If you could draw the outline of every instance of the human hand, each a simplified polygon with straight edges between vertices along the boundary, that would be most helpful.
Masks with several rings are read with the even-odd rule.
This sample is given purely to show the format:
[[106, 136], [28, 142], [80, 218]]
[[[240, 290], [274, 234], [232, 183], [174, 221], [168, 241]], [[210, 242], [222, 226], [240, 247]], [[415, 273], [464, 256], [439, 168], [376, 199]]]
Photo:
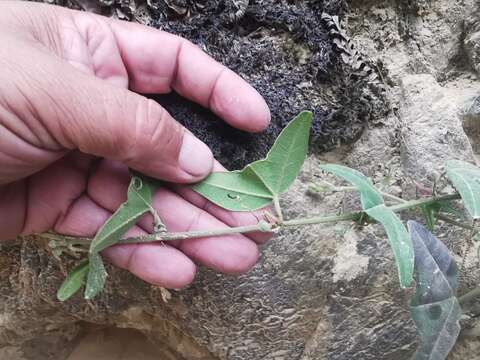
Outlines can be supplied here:
[[[90, 238], [125, 199], [129, 180], [128, 167], [157, 178], [178, 184], [158, 190], [152, 203], [170, 231], [208, 230], [257, 223], [256, 215], [249, 213], [231, 213], [212, 204], [182, 184], [199, 181], [214, 169], [221, 169], [208, 147], [183, 128], [157, 103], [135, 93], [167, 93], [172, 90], [210, 109], [230, 124], [246, 131], [260, 131], [268, 125], [270, 118], [268, 107], [259, 94], [238, 76], [212, 59], [191, 43], [179, 37], [136, 24], [117, 21], [91, 14], [31, 3], [2, 1], [0, 5], [0, 170], [0, 239], [11, 239], [17, 236], [44, 232], [51, 229], [63, 234]], [[225, 273], [243, 273], [254, 265], [258, 257], [257, 244], [267, 240], [268, 234], [235, 235], [185, 240], [170, 244], [117, 245], [104, 251], [103, 255], [116, 265], [151, 283], [167, 287], [180, 288], [191, 282], [195, 274], [197, 263]], [[145, 217], [128, 235], [139, 235], [151, 230], [152, 220]]]

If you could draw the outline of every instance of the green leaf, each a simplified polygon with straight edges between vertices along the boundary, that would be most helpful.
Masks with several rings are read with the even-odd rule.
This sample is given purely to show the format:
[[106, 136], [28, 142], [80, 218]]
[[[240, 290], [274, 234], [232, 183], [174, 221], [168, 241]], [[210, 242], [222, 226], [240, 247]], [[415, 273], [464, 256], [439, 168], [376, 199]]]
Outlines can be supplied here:
[[194, 190], [211, 201], [224, 208], [233, 211], [249, 211], [259, 209], [271, 203], [273, 198], [272, 194], [255, 175], [247, 168], [239, 172], [235, 172], [213, 173], [202, 182], [194, 185]]
[[455, 343], [460, 331], [459, 321], [462, 313], [456, 294], [458, 283], [457, 267], [446, 246], [421, 225], [413, 221], [409, 221], [408, 226], [414, 247], [415, 257], [415, 268], [416, 290], [411, 302], [411, 311], [412, 317], [417, 327], [420, 338], [420, 345], [416, 353], [416, 360], [441, 360], [445, 359]]
[[151, 203], [152, 197], [155, 190], [155, 185], [147, 180], [138, 176], [133, 176], [128, 189], [127, 201], [119, 207], [111, 217], [104, 224], [97, 233], [90, 247], [90, 253], [97, 253], [118, 242], [121, 238], [138, 220], [141, 216], [148, 212], [152, 212]]
[[201, 182], [193, 186], [194, 190], [212, 202], [226, 209], [233, 211], [252, 211], [266, 206], [282, 193], [286, 191], [296, 178], [305, 160], [307, 154], [310, 128], [312, 123], [312, 113], [305, 111], [294, 118], [280, 134], [265, 159], [254, 162], [248, 165], [242, 171], [214, 173]]
[[102, 258], [99, 253], [94, 253], [89, 256], [89, 260], [90, 264], [88, 274], [84, 295], [84, 298], [88, 300], [94, 298], [98, 293], [102, 291], [106, 281], [107, 275]]
[[446, 173], [448, 177], [460, 194], [467, 210], [474, 219], [480, 218], [480, 168], [466, 162], [457, 160], [452, 160], [446, 162]]
[[89, 262], [90, 261], [86, 260], [75, 267], [68, 275], [57, 292], [57, 297], [59, 301], [63, 302], [67, 300], [77, 292], [81, 287], [83, 285], [89, 269]]
[[103, 289], [107, 275], [102, 259], [99, 252], [117, 243], [121, 238], [138, 220], [141, 216], [148, 212], [152, 213], [154, 217], [154, 225], [155, 231], [161, 230], [165, 227], [151, 205], [152, 197], [157, 186], [154, 181], [146, 177], [141, 177], [138, 175], [133, 175], [128, 189], [127, 200], [106, 222], [97, 233], [91, 244], [89, 252], [89, 258], [90, 264], [84, 297], [87, 299], [92, 299]]
[[395, 213], [383, 204], [364, 210], [368, 215], [383, 225], [387, 234], [391, 247], [393, 251], [397, 266], [399, 275], [400, 283], [403, 288], [409, 287], [413, 280], [414, 256], [412, 243], [409, 234], [401, 221]]
[[340, 165], [329, 164], [327, 165], [322, 165], [321, 169], [327, 172], [333, 173], [335, 175], [340, 177], [354, 185], [360, 193], [361, 201], [363, 209], [366, 210], [385, 203], [381, 194], [372, 184], [369, 178], [368, 178], [360, 172], [356, 170]]

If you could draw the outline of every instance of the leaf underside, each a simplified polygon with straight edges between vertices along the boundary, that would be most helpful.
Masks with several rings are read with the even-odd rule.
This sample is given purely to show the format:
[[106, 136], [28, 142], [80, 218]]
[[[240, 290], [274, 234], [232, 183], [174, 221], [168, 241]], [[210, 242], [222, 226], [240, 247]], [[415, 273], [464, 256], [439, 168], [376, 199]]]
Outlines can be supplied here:
[[420, 338], [420, 345], [414, 357], [418, 360], [444, 360], [454, 345], [460, 331], [459, 321], [462, 313], [456, 294], [458, 284], [457, 273], [457, 267], [446, 246], [421, 225], [413, 221], [409, 221], [408, 226], [414, 247], [415, 257], [415, 268], [416, 290], [411, 302], [411, 311], [412, 317], [417, 327]]
[[480, 168], [466, 162], [457, 160], [446, 161], [446, 173], [448, 177], [462, 197], [465, 207], [473, 218], [476, 219], [480, 218]]
[[230, 172], [220, 172], [214, 173], [201, 182], [193, 186], [194, 190], [212, 202], [230, 211], [251, 211], [260, 209], [271, 203], [274, 199], [287, 190], [296, 178], [306, 158], [308, 147], [310, 129], [312, 122], [312, 113], [306, 111], [301, 113], [296, 117], [283, 129], [265, 158], [247, 165], [243, 170]]

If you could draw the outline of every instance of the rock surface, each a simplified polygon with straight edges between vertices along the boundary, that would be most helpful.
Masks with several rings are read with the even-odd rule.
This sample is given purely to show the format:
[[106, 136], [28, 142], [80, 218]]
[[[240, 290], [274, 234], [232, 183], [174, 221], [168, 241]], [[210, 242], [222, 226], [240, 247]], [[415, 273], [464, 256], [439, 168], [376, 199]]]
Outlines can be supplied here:
[[[287, 217], [348, 211], [358, 206], [355, 196], [337, 194], [321, 195], [309, 193], [310, 183], [326, 178], [318, 168], [322, 162], [342, 162], [367, 174], [380, 186], [396, 195], [415, 194], [415, 185], [440, 174], [443, 161], [449, 157], [471, 160], [477, 155], [480, 144], [472, 129], [477, 127], [478, 112], [474, 105], [480, 89], [475, 66], [478, 61], [473, 44], [478, 11], [474, 0], [455, 2], [447, 0], [352, 0], [347, 10], [343, 3], [334, 1], [251, 1], [243, 18], [233, 21], [230, 15], [238, 12], [233, 1], [190, 1], [78, 0], [61, 4], [73, 6], [79, 4], [91, 10], [136, 20], [181, 34], [199, 42], [206, 50], [239, 72], [266, 96], [276, 120], [271, 131], [257, 139], [243, 135], [245, 147], [238, 149], [232, 139], [223, 147], [215, 136], [231, 133], [220, 125], [204, 128], [197, 126], [213, 116], [173, 96], [159, 99], [177, 116], [215, 147], [217, 156], [236, 167], [262, 154], [278, 130], [297, 111], [305, 108], [316, 109], [317, 132], [314, 137], [315, 148], [305, 165], [301, 175], [283, 199]], [[34, 238], [0, 246], [0, 358], [31, 360], [65, 359], [86, 323], [137, 329], [161, 346], [165, 360], [217, 360], [410, 359], [417, 343], [415, 328], [409, 317], [408, 292], [400, 290], [391, 252], [381, 228], [374, 226], [360, 228], [349, 223], [301, 228], [281, 233], [264, 248], [261, 261], [249, 274], [239, 277], [229, 277], [203, 269], [192, 286], [182, 291], [171, 291], [171, 298], [165, 303], [160, 289], [149, 286], [125, 272], [110, 267], [107, 290], [93, 303], [85, 303], [79, 296], [63, 305], [56, 301], [54, 293], [74, 260], [65, 256], [60, 262], [54, 258], [43, 240]], [[379, 69], [380, 78], [388, 89], [388, 102], [369, 93], [355, 91], [351, 78], [334, 53], [319, 19], [322, 8], [345, 17], [353, 40]], [[480, 282], [478, 260], [462, 232], [442, 234], [458, 257], [462, 272], [461, 292]], [[477, 323], [463, 333], [450, 359], [475, 359], [480, 349]], [[201, 29], [213, 23], [226, 43], [216, 43], [210, 38], [200, 39]], [[318, 152], [339, 143], [356, 139], [368, 119], [369, 125], [356, 143], [337, 147], [330, 152]]]

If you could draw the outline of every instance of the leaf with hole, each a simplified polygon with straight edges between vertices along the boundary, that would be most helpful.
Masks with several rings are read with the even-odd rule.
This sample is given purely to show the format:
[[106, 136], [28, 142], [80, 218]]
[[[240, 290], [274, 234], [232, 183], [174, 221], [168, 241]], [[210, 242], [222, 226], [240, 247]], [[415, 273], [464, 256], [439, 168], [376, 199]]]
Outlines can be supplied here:
[[90, 246], [89, 255], [90, 264], [85, 291], [85, 299], [93, 299], [103, 288], [107, 275], [99, 252], [117, 243], [128, 230], [133, 227], [141, 216], [149, 212], [153, 214], [154, 218], [154, 226], [155, 230], [162, 229], [163, 224], [153, 208], [151, 204], [153, 195], [157, 186], [155, 182], [148, 178], [133, 175], [128, 190], [127, 197], [127, 201], [121, 205], [99, 230], [93, 240]]
[[230, 172], [221, 172], [213, 173], [203, 181], [194, 185], [193, 189], [200, 194], [219, 206], [232, 211], [251, 211], [259, 209], [269, 204], [282, 193], [286, 191], [296, 178], [306, 158], [308, 147], [310, 129], [312, 122], [312, 113], [306, 111], [301, 113], [295, 118], [283, 129], [265, 158], [247, 165], [243, 170]]
[[372, 184], [369, 178], [368, 179], [365, 175], [358, 171], [345, 166], [332, 164], [320, 166], [322, 170], [333, 174], [344, 179], [349, 182], [356, 187], [360, 194], [362, 206], [364, 210], [383, 204], [384, 202], [383, 198], [381, 194]]
[[473, 218], [476, 219], [480, 218], [480, 168], [466, 162], [457, 160], [446, 161], [446, 174], [461, 196], [465, 206], [468, 211]]
[[445, 359], [455, 343], [460, 331], [459, 321], [462, 313], [456, 294], [458, 284], [456, 263], [445, 245], [429, 232], [425, 227], [414, 221], [409, 221], [408, 226], [414, 247], [415, 259], [415, 268], [416, 290], [411, 302], [411, 311], [412, 317], [417, 327], [420, 338], [420, 345], [414, 357], [418, 360], [441, 360]]
[[391, 247], [393, 251], [399, 274], [400, 283], [403, 288], [409, 287], [413, 281], [414, 259], [413, 247], [410, 236], [405, 227], [397, 215], [390, 209], [383, 204], [364, 210], [368, 215], [383, 225], [385, 229]]
[[155, 184], [146, 178], [137, 176], [133, 176], [128, 189], [127, 201], [121, 205], [99, 230], [93, 240], [90, 249], [90, 253], [97, 253], [118, 242], [121, 237], [135, 224], [141, 216], [148, 212], [155, 213], [151, 206], [152, 197], [156, 188]]
[[88, 273], [89, 267], [89, 262], [90, 261], [86, 260], [75, 267], [68, 275], [57, 292], [57, 296], [58, 300], [63, 302], [67, 300], [77, 292], [82, 286]]

